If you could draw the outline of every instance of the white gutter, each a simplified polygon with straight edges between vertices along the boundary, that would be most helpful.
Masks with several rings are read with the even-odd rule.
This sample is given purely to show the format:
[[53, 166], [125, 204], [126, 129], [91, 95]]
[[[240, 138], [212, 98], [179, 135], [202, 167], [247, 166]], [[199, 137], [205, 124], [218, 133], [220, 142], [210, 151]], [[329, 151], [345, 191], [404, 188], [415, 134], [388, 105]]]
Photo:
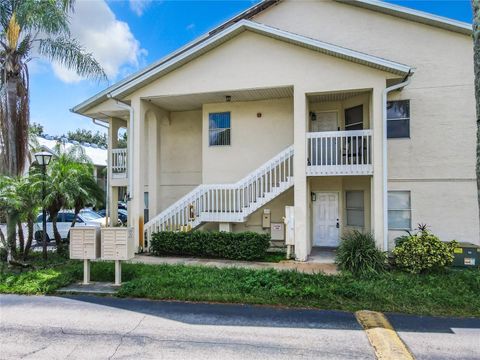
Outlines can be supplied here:
[[387, 102], [388, 94], [393, 91], [402, 89], [406, 86], [411, 82], [411, 77], [412, 73], [409, 72], [403, 82], [384, 89], [382, 94], [383, 110], [383, 116], [382, 114], [383, 122], [383, 208], [384, 206], [383, 213], [384, 237], [383, 240], [383, 251], [388, 251], [388, 160], [387, 117]]
[[115, 98], [109, 93], [107, 97], [116, 101], [117, 106], [118, 106], [129, 111], [130, 116], [129, 119], [127, 139], [127, 168], [128, 188], [127, 201], [130, 201], [133, 197], [133, 152], [133, 144], [134, 132], [133, 128], [134, 111], [133, 107], [122, 101]]

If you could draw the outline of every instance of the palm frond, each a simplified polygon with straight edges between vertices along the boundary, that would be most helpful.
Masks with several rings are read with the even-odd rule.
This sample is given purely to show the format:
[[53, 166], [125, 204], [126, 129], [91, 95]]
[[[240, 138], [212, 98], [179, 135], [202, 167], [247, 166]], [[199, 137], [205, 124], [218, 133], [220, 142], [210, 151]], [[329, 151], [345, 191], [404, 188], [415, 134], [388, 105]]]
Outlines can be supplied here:
[[81, 45], [74, 39], [66, 37], [59, 37], [52, 39], [48, 38], [39, 40], [39, 53], [52, 61], [55, 61], [69, 69], [75, 70], [77, 74], [83, 77], [88, 77], [103, 80], [107, 79], [105, 72], [100, 65], [95, 59], [91, 53], [87, 53]]

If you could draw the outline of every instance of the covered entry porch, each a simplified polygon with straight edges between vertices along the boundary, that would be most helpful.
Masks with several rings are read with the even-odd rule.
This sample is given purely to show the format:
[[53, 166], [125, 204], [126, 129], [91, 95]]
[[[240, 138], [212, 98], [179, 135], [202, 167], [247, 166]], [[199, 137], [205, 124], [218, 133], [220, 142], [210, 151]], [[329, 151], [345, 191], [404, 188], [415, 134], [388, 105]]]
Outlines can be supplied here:
[[319, 253], [318, 249], [332, 250], [338, 247], [342, 236], [353, 230], [357, 230], [363, 232], [371, 231], [371, 202], [371, 176], [327, 176], [323, 177], [308, 177], [307, 182], [310, 193], [308, 209], [310, 221], [310, 234], [308, 247], [311, 255]]

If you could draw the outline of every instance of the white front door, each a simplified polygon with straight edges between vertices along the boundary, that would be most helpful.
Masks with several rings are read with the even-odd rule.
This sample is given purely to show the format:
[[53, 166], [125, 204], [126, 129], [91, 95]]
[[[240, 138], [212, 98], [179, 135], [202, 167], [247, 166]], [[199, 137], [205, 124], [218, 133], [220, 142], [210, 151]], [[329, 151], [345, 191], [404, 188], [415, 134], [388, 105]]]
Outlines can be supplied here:
[[313, 203], [312, 215], [313, 219], [313, 246], [332, 247], [337, 247], [339, 244], [339, 197], [338, 193], [332, 192], [318, 192], [316, 195], [316, 199]]

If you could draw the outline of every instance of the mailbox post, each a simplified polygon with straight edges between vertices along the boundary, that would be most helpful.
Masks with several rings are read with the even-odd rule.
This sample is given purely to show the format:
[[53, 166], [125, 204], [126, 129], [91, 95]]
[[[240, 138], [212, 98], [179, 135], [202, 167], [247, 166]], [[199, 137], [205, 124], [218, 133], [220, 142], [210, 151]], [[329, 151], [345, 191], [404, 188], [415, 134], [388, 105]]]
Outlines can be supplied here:
[[287, 247], [287, 256], [286, 254], [287, 259], [290, 259], [292, 251], [292, 247], [295, 245], [294, 230], [294, 207], [292, 206], [286, 206], [285, 209], [285, 215], [284, 219], [285, 227], [285, 243]]

